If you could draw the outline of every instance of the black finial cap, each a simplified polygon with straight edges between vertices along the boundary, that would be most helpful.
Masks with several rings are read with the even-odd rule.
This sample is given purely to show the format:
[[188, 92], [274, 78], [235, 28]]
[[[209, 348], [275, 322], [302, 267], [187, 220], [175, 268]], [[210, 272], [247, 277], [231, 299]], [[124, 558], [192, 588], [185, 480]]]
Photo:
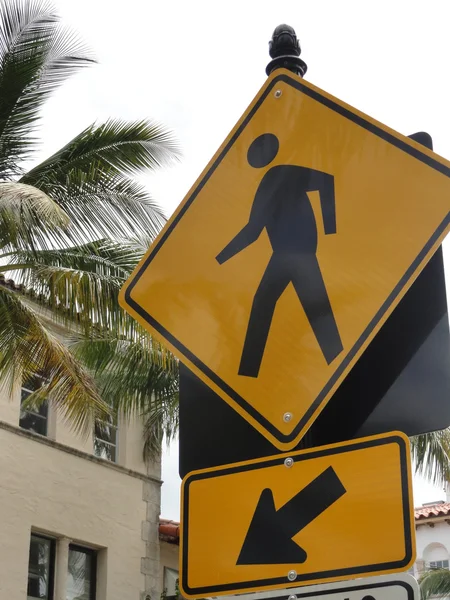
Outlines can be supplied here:
[[286, 24], [281, 24], [275, 28], [272, 38], [269, 42], [269, 53], [272, 59], [266, 68], [266, 74], [268, 75], [277, 68], [285, 68], [293, 72], [302, 77], [306, 74], [307, 67], [306, 63], [299, 57], [301, 53], [301, 49], [299, 41], [293, 28]]

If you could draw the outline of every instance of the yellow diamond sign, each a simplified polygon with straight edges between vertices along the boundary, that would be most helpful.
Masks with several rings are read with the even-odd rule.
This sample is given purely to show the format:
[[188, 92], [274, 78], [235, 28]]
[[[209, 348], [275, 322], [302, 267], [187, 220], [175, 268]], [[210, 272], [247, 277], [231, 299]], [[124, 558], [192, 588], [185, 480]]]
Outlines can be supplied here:
[[294, 448], [449, 231], [450, 163], [413, 141], [393, 131], [283, 69], [272, 74], [133, 273], [121, 293], [121, 304], [153, 334], [162, 340], [195, 373], [279, 449]]

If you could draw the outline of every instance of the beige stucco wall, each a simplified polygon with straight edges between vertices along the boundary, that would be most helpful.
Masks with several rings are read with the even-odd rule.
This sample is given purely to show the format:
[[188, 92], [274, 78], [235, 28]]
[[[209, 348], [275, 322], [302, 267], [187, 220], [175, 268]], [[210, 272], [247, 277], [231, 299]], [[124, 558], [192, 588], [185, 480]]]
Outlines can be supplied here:
[[11, 600], [24, 600], [26, 596], [28, 557], [31, 530], [43, 531], [56, 536], [65, 536], [81, 544], [106, 549], [107, 568], [102, 570], [103, 581], [99, 581], [99, 591], [103, 591], [97, 600], [139, 600], [141, 592], [144, 588], [144, 577], [141, 573], [141, 560], [146, 551], [141, 534], [141, 527], [146, 518], [146, 505], [142, 498], [143, 481], [139, 479], [89, 460], [67, 453], [31, 439], [0, 428], [0, 470], [1, 474], [0, 497], [0, 540], [0, 598]]
[[20, 416], [20, 385], [17, 383], [11, 388], [9, 383], [4, 381], [0, 381], [0, 421], [6, 422], [12, 425], [18, 425]]
[[[140, 418], [136, 417], [129, 420], [119, 419], [118, 442], [118, 464], [144, 474], [148, 473], [159, 478], [161, 474], [161, 465], [158, 460], [154, 464], [146, 465], [143, 460], [143, 425]], [[92, 454], [93, 450], [93, 435], [81, 435], [72, 428], [61, 413], [56, 411], [50, 406], [48, 422], [48, 437], [72, 448]], [[10, 394], [10, 388], [0, 383], [0, 420], [15, 426], [19, 424], [20, 406], [20, 383], [16, 384], [15, 389]], [[24, 299], [25, 303], [39, 314], [39, 318], [43, 321], [61, 343], [67, 343], [68, 332], [63, 324], [54, 322], [49, 313], [41, 307], [37, 306], [29, 300]]]
[[[20, 384], [12, 392], [3, 385], [0, 389], [0, 540], [0, 600], [25, 600], [26, 596], [30, 535], [33, 530], [61, 540], [57, 545], [57, 553], [69, 539], [78, 544], [98, 549], [98, 567], [97, 600], [141, 600], [148, 597], [159, 598], [161, 592], [158, 529], [160, 506], [160, 485], [161, 465], [159, 461], [147, 466], [142, 458], [142, 441], [143, 427], [140, 418], [119, 421], [117, 466], [93, 456], [93, 435], [82, 437], [74, 431], [61, 415], [50, 406], [48, 421], [48, 439], [19, 429], [20, 407]], [[63, 593], [54, 600], [66, 600]], [[55, 573], [55, 585], [60, 580]]]
[[[119, 419], [118, 440], [118, 464], [130, 469], [144, 474], [148, 473], [156, 477], [161, 477], [161, 466], [160, 461], [156, 461], [152, 464], [146, 465], [143, 460], [143, 425], [139, 416], [127, 420]], [[81, 435], [73, 429], [61, 413], [50, 406], [48, 420], [48, 437], [72, 448], [91, 454], [93, 453], [93, 435]], [[20, 415], [20, 384], [15, 384], [11, 394], [8, 385], [2, 384], [0, 388], [0, 420], [18, 427]]]

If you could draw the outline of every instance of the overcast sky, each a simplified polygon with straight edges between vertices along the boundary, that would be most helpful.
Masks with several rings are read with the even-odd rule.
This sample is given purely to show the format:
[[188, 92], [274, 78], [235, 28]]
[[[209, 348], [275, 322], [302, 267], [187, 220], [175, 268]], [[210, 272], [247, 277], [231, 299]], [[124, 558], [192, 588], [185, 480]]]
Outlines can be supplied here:
[[[175, 131], [185, 157], [180, 165], [145, 178], [149, 188], [169, 217], [266, 79], [265, 68], [268, 61], [268, 43], [275, 25], [285, 22], [293, 26], [300, 38], [303, 58], [308, 64], [307, 80], [403, 134], [424, 130], [432, 135], [436, 152], [450, 159], [450, 85], [448, 81], [450, 2], [446, 0], [376, 0], [293, 0], [230, 0], [224, 2], [181, 0], [128, 0], [114, 3], [109, 0], [52, 0], [65, 22], [78, 31], [93, 51], [100, 64], [74, 77], [47, 105], [45, 113], [42, 155], [48, 154], [64, 144], [90, 123], [113, 117], [128, 119], [153, 118]], [[175, 444], [164, 457], [162, 517], [179, 519], [179, 479], [177, 473], [177, 448]], [[442, 491], [417, 480], [415, 486], [415, 504], [443, 498]], [[445, 255], [450, 255], [444, 244]]]

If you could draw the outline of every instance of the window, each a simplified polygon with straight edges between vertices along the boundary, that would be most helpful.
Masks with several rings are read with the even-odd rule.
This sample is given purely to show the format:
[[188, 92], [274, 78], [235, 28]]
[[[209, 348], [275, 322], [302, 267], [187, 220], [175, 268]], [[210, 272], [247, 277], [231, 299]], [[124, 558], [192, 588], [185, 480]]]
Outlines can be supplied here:
[[27, 597], [28, 600], [37, 599], [52, 600], [53, 594], [54, 561], [55, 557], [55, 544], [54, 540], [32, 534], [31, 536], [29, 554], [28, 578]]
[[[19, 426], [22, 428], [44, 436], [47, 435], [48, 409], [48, 403], [44, 402], [37, 411], [21, 409], [20, 415]], [[31, 393], [43, 386], [44, 380], [40, 377], [36, 375], [23, 383], [21, 391], [21, 406], [25, 399], [30, 396]]]
[[178, 583], [179, 575], [178, 571], [167, 567], [164, 567], [164, 590], [166, 599], [173, 599], [177, 598], [178, 594]]
[[95, 600], [96, 596], [96, 580], [97, 556], [94, 550], [84, 548], [74, 545], [69, 545], [67, 593], [66, 600]]
[[439, 569], [449, 569], [449, 560], [441, 560], [437, 561], [431, 561], [429, 564], [429, 568], [430, 570]]
[[116, 463], [117, 457], [117, 417], [110, 417], [109, 421], [99, 421], [95, 424], [94, 439], [94, 454], [99, 457]]

